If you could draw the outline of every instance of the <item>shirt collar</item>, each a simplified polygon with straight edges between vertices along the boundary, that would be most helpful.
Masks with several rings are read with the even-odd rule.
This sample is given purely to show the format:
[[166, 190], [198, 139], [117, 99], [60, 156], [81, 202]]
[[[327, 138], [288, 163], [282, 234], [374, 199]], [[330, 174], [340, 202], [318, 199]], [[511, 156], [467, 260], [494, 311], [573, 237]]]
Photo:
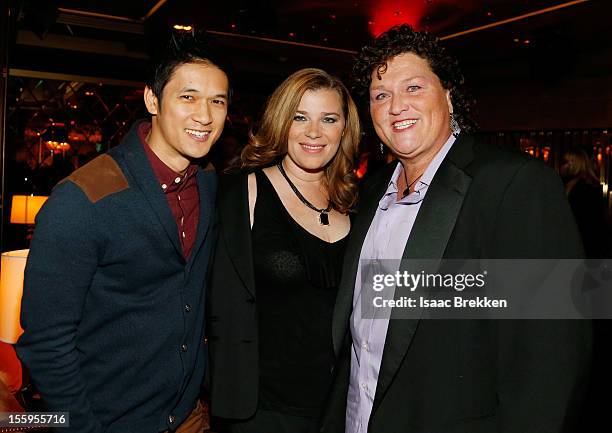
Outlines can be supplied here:
[[190, 164], [184, 174], [182, 175], [174, 171], [159, 158], [153, 151], [145, 139], [151, 130], [151, 123], [144, 121], [138, 127], [138, 135], [144, 148], [145, 152], [154, 172], [155, 175], [163, 191], [166, 193], [173, 191], [181, 187], [186, 181], [197, 173], [198, 166], [194, 164]]
[[[422, 176], [416, 183], [414, 187], [414, 191], [396, 203], [402, 204], [415, 204], [421, 202], [424, 198], [427, 190], [442, 162], [450, 150], [456, 139], [452, 133], [445, 143], [430, 162]], [[392, 204], [396, 202], [396, 198], [398, 191], [397, 183], [399, 176], [402, 172], [402, 165], [399, 160], [389, 182], [387, 190], [379, 202], [379, 208], [386, 211]]]

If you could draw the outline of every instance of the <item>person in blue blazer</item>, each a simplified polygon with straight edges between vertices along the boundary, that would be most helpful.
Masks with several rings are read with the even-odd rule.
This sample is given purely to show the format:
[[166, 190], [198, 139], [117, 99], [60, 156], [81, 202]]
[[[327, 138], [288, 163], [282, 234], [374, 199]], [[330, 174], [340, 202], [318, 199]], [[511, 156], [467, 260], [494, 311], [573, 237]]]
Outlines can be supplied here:
[[57, 185], [37, 217], [37, 225], [26, 266], [21, 320], [24, 332], [17, 344], [17, 352], [28, 368], [48, 410], [69, 412], [69, 432], [160, 432], [165, 431], [202, 432], [204, 411], [198, 400], [207, 358], [204, 342], [204, 305], [207, 269], [216, 239], [215, 205], [217, 177], [211, 169], [202, 170], [197, 164], [223, 132], [230, 90], [224, 64], [198, 35], [174, 35], [145, 88], [144, 99], [152, 121], [137, 121], [119, 145], [78, 170]]

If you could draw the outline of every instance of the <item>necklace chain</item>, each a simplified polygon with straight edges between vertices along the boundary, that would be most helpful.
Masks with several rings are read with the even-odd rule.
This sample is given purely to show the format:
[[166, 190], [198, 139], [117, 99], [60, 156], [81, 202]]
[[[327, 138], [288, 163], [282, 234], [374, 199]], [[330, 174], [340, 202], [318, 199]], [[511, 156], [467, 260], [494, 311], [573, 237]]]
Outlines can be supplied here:
[[409, 184], [408, 185], [407, 173], [406, 175], [406, 171], [404, 168], [404, 176], [407, 186], [404, 190], [403, 193], [403, 197], [407, 196], [410, 192], [410, 188], [421, 178], [424, 173], [425, 172], [422, 173], [418, 176]]
[[301, 201], [305, 205], [309, 208], [319, 213], [319, 220], [322, 225], [329, 225], [329, 219], [328, 214], [332, 208], [332, 204], [330, 202], [327, 208], [320, 209], [311, 204], [300, 192], [293, 182], [290, 179], [284, 169], [281, 162], [277, 163], [277, 167], [282, 175], [285, 179], [295, 194]]

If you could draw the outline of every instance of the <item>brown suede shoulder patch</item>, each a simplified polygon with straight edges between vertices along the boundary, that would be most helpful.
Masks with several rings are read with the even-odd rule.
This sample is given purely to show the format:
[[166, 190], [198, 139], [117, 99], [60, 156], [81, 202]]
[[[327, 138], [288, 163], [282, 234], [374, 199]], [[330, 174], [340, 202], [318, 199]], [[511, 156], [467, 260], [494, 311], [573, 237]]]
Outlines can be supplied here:
[[93, 204], [111, 194], [127, 189], [129, 186], [128, 182], [116, 161], [109, 155], [103, 154], [93, 160], [75, 171], [71, 175], [65, 179], [73, 182], [81, 189]]

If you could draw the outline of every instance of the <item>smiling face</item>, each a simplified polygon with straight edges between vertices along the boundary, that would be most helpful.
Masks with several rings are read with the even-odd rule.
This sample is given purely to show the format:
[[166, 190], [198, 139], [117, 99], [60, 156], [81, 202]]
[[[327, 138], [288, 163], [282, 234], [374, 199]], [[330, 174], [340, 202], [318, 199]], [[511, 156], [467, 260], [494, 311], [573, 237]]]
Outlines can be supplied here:
[[289, 130], [286, 163], [294, 165], [307, 172], [316, 172], [324, 169], [337, 153], [345, 126], [345, 115], [340, 94], [336, 90], [324, 89], [307, 90], [301, 99]]
[[370, 112], [376, 133], [398, 158], [404, 162], [420, 165], [426, 167], [450, 136], [451, 132], [449, 119], [452, 108], [449, 91], [443, 88], [439, 79], [434, 73], [426, 60], [412, 53], [405, 53], [389, 59], [386, 70], [381, 72], [379, 80], [376, 69], [373, 73], [370, 88]]
[[187, 63], [177, 67], [163, 89], [161, 103], [150, 88], [146, 86], [144, 96], [147, 109], [152, 116], [152, 127], [150, 135], [147, 140], [150, 147], [163, 162], [178, 173], [182, 173], [194, 159], [203, 158], [222, 133], [227, 113], [228, 95], [228, 80], [226, 74], [217, 67], [208, 63]]

